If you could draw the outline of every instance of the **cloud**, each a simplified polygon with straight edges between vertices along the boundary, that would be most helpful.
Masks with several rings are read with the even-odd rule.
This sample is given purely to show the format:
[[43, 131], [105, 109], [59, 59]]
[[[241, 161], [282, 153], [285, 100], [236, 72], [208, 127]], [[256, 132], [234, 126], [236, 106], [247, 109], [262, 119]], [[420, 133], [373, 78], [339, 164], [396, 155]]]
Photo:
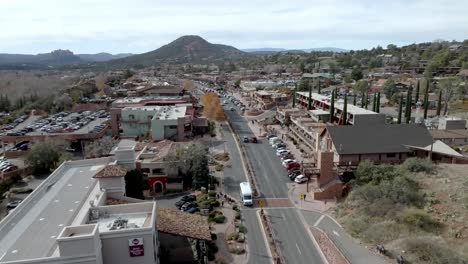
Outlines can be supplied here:
[[182, 35], [191, 34], [198, 34], [212, 42], [232, 45], [240, 48], [265, 47], [305, 48], [331, 46], [353, 49], [364, 48], [391, 43], [402, 44], [433, 40], [439, 38], [450, 40], [465, 38], [468, 31], [468, 6], [463, 1], [447, 0], [438, 1], [432, 0], [385, 0], [381, 1], [363, 0], [352, 1], [340, 0], [293, 0], [289, 1], [243, 0], [234, 1], [192, 0], [165, 1], [161, 0], [76, 0], [72, 1], [44, 0], [0, 0], [0, 10], [5, 10], [0, 17], [0, 27], [2, 31], [0, 38], [0, 52], [34, 53], [45, 52], [58, 48], [67, 48], [77, 52], [145, 52], [156, 48]]

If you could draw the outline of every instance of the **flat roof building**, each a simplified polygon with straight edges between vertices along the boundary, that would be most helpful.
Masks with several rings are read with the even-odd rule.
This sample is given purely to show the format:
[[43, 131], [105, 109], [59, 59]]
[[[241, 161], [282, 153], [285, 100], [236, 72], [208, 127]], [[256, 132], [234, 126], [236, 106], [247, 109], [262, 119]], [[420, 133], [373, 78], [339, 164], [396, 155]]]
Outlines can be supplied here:
[[192, 130], [192, 123], [194, 111], [191, 105], [187, 104], [180, 104], [182, 105], [168, 106], [155, 106], [133, 107], [127, 107], [121, 110], [121, 127], [123, 131], [123, 136], [130, 137], [144, 136], [149, 133], [152, 139], [156, 141], [167, 139], [183, 140], [187, 136], [191, 134]]

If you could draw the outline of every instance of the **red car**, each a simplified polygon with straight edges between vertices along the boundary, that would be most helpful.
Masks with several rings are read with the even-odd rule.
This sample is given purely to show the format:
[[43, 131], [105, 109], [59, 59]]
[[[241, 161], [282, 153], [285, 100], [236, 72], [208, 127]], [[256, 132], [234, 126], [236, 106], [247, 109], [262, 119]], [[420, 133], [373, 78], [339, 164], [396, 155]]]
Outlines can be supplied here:
[[252, 137], [251, 140], [252, 143], [257, 143], [257, 138], [256, 137]]
[[297, 170], [299, 167], [300, 169], [300, 163], [296, 162], [290, 162], [292, 163], [288, 163], [286, 166], [286, 168], [288, 171]]

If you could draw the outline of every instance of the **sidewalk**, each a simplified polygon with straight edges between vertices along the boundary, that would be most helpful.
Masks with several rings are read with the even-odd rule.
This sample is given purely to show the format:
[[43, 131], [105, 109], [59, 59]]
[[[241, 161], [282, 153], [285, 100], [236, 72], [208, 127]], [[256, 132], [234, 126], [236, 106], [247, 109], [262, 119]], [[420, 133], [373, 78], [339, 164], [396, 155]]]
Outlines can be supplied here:
[[[323, 201], [318, 200], [314, 200], [313, 195], [313, 185], [315, 185], [313, 178], [309, 184], [309, 192], [307, 192], [307, 183], [300, 184], [292, 183], [288, 184], [289, 190], [288, 194], [289, 198], [293, 203], [295, 207], [302, 210], [309, 211], [325, 212], [336, 206], [336, 199]], [[305, 194], [306, 196], [305, 200], [300, 200], [300, 194]]]

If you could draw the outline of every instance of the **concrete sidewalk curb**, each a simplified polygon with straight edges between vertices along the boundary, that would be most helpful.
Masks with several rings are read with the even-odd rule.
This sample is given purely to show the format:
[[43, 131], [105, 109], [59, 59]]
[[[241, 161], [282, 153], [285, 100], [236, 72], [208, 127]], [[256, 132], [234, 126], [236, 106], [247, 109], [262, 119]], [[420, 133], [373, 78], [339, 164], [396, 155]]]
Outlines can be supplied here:
[[325, 264], [329, 264], [329, 263], [322, 250], [320, 246], [313, 235], [303, 215], [299, 211], [299, 215], [298, 213], [300, 219], [313, 243], [317, 249], [322, 259]]
[[270, 247], [268, 244], [268, 240], [265, 232], [265, 228], [261, 219], [260, 212], [260, 210], [256, 210], [257, 219], [259, 222], [261, 227], [261, 231], [263, 238], [264, 241], [266, 245], [265, 244], [268, 254], [268, 255], [271, 261], [271, 263], [275, 263], [273, 262], [273, 258]]

